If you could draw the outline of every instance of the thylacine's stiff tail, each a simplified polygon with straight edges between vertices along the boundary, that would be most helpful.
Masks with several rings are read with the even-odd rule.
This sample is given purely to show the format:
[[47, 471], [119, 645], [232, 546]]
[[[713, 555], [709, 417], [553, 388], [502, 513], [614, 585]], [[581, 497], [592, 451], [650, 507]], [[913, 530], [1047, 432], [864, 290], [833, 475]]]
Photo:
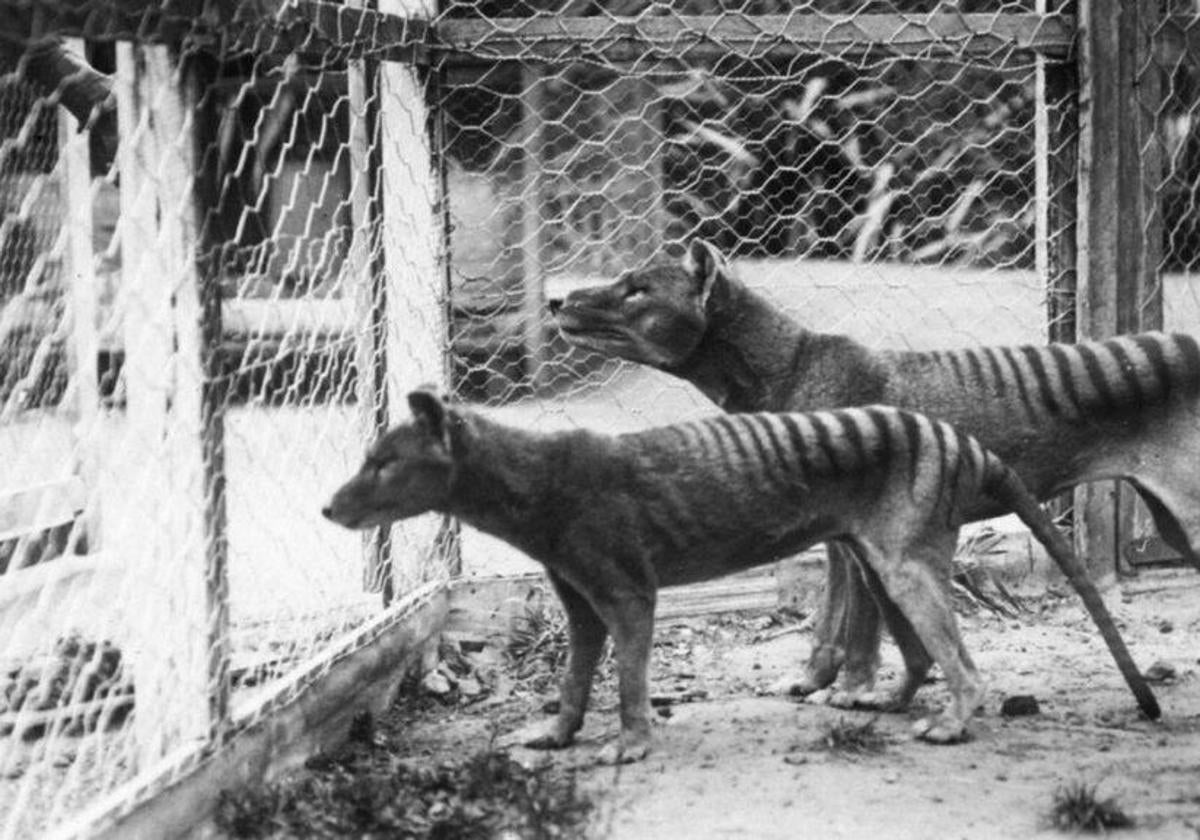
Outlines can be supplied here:
[[1161, 717], [1161, 710], [1154, 694], [1137, 667], [1104, 602], [1072, 547], [1014, 471], [989, 452], [986, 461], [983, 490], [992, 498], [1017, 514], [1048, 552], [1080, 597], [1100, 632], [1144, 715], [1151, 720]]

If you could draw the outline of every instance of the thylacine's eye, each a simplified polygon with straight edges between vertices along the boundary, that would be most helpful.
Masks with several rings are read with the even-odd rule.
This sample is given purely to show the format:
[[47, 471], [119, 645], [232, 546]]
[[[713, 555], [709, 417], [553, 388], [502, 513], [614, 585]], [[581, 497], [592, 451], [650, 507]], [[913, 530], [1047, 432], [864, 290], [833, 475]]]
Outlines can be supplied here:
[[648, 292], [643, 288], [630, 287], [625, 292], [623, 299], [627, 302], [635, 302], [644, 298]]

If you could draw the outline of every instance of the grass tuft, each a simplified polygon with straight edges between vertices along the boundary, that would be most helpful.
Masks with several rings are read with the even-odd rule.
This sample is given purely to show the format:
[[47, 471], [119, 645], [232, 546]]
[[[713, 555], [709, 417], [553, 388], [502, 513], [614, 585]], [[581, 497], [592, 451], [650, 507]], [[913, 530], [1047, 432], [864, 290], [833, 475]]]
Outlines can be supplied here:
[[882, 753], [887, 748], [888, 738], [876, 728], [877, 716], [861, 724], [841, 718], [828, 724], [825, 732], [818, 740], [817, 748], [839, 755], [854, 756]]
[[520, 680], [542, 671], [557, 671], [565, 661], [568, 643], [565, 617], [561, 611], [548, 605], [529, 606], [523, 615], [519, 617], [509, 636], [505, 651], [506, 656]]
[[1100, 800], [1097, 796], [1097, 786], [1076, 781], [1061, 786], [1055, 791], [1049, 817], [1050, 824], [1059, 831], [1103, 833], [1111, 829], [1130, 827], [1134, 822], [1112, 798]]

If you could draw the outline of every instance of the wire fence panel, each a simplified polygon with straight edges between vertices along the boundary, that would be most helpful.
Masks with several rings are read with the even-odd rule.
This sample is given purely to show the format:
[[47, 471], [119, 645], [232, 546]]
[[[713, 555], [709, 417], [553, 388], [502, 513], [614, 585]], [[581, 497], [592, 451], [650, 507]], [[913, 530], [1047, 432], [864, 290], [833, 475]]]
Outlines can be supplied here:
[[[685, 242], [699, 236], [721, 247], [741, 275], [815, 330], [848, 333], [872, 346], [922, 349], [1046, 340], [1049, 302], [1058, 303], [1052, 318], [1070, 320], [1076, 119], [1069, 63], [1071, 19], [1042, 11], [1034, 2], [817, 2], [542, 4], [449, 3], [438, 20], [440, 99], [452, 230], [450, 242], [454, 384], [459, 396], [501, 406], [498, 413], [548, 427], [573, 424], [618, 428], [679, 419], [713, 408], [677, 381], [567, 349], [543, 315], [544, 300], [662, 259], [678, 259]], [[491, 571], [496, 549], [473, 551], [468, 538], [464, 561], [469, 571]]]
[[1200, 182], [1200, 74], [1200, 11], [1194, 3], [1164, 0], [1143, 11], [1143, 35], [1151, 46], [1136, 71], [1138, 97], [1136, 103], [1148, 128], [1137, 149], [1143, 183], [1149, 191], [1141, 220], [1154, 249], [1149, 252], [1164, 285], [1163, 320], [1168, 329], [1192, 329], [1200, 311], [1200, 296], [1194, 288], [1194, 277], [1200, 269], [1200, 199], [1196, 193]]
[[141, 18], [131, 6], [88, 3], [87, 16], [48, 4], [41, 19], [21, 5], [5, 23], [0, 55], [0, 479], [0, 837], [26, 837], [61, 823], [142, 770], [248, 726], [304, 683], [292, 677], [355, 629], [386, 616], [389, 604], [448, 574], [449, 532], [440, 518], [362, 536], [329, 525], [319, 515], [329, 493], [354, 471], [377, 431], [408, 412], [403, 395], [418, 383], [444, 381], [446, 327], [438, 178], [433, 170], [424, 79], [407, 62], [425, 31], [406, 20], [317, 5], [216, 4], [209, 17]]

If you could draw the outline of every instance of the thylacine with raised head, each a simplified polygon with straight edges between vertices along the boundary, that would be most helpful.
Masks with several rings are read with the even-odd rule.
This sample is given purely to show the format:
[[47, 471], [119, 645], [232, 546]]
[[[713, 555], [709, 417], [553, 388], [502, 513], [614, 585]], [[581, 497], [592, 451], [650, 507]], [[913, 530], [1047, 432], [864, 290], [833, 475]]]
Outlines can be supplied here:
[[[728, 412], [804, 411], [878, 403], [894, 405], [949, 422], [977, 439], [1008, 463], [1037, 497], [1045, 499], [1080, 482], [1109, 478], [1129, 479], [1146, 502], [1165, 541], [1200, 567], [1200, 355], [1197, 343], [1191, 336], [1151, 333], [1072, 345], [973, 348], [936, 352], [873, 351], [846, 336], [811, 331], [732, 275], [720, 251], [696, 239], [682, 261], [631, 272], [609, 285], [579, 290], [552, 304], [562, 332], [574, 345], [648, 365], [686, 379]], [[831, 545], [826, 595], [805, 676], [791, 684], [792, 693], [806, 694], [831, 684], [844, 666], [840, 690], [831, 699], [852, 706], [872, 687], [878, 661], [879, 617], [845, 547]], [[968, 521], [995, 515], [995, 508], [983, 505], [966, 510]]]
[[544, 565], [568, 615], [569, 649], [556, 720], [525, 739], [531, 747], [566, 747], [582, 724], [593, 675], [607, 634], [613, 637], [618, 668], [621, 736], [601, 757], [605, 761], [639, 760], [647, 752], [650, 735], [648, 672], [657, 588], [705, 580], [777, 559], [821, 541], [844, 540], [853, 543], [905, 660], [906, 676], [894, 697], [879, 699], [880, 705], [907, 705], [935, 660], [944, 673], [952, 702], [938, 715], [917, 723], [917, 735], [933, 742], [956, 742], [982, 700], [981, 680], [959, 636], [946, 591], [962, 511], [984, 496], [998, 509], [1015, 511], [1049, 550], [1085, 602], [1145, 715], [1158, 717], [1158, 705], [1134, 664], [1105, 606], [1069, 546], [1012, 471], [976, 443], [943, 424], [883, 406], [808, 414], [731, 414], [614, 437], [584, 430], [542, 434], [505, 426], [463, 408], [448, 406], [432, 393], [417, 390], [408, 396], [414, 420], [390, 430], [369, 451], [361, 470], [334, 494], [323, 515], [344, 526], [362, 530], [431, 511], [444, 512], [513, 545]]

